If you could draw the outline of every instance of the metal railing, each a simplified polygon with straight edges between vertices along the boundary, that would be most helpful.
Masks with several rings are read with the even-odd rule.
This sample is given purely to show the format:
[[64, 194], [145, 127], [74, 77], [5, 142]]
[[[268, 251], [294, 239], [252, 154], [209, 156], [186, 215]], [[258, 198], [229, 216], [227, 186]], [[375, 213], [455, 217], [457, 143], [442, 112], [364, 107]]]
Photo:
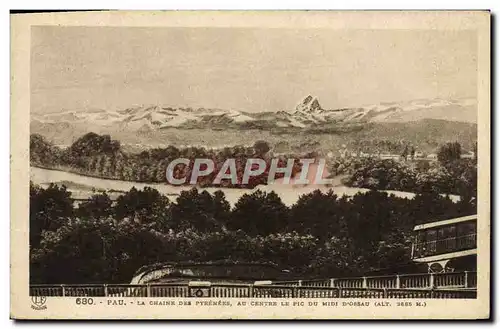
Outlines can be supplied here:
[[106, 285], [107, 291], [107, 296], [114, 297], [148, 297], [148, 286], [142, 285], [136, 285], [126, 284], [124, 285]]
[[339, 278], [316, 280], [275, 281], [273, 284], [290, 286], [311, 287], [355, 288], [365, 289], [369, 288], [402, 289], [408, 289], [457, 288], [476, 288], [477, 284], [477, 272], [469, 272], [426, 273], [408, 274], [404, 274], [389, 276], [373, 276], [361, 277]]
[[211, 297], [232, 298], [242, 298], [251, 297], [252, 292], [251, 291], [251, 286], [247, 285], [235, 285], [231, 286], [223, 285], [211, 285], [210, 295]]
[[417, 289], [413, 290], [399, 289], [347, 289], [345, 290], [341, 290], [341, 298], [423, 298], [430, 299], [428, 298], [465, 299], [472, 299], [477, 298], [477, 292], [474, 290], [439, 290]]
[[477, 272], [450, 272], [449, 273], [423, 274], [407, 274], [392, 276], [378, 276], [332, 279], [285, 281], [270, 281], [266, 284], [223, 284], [206, 282], [202, 284], [178, 283], [154, 284], [116, 284], [72, 285], [30, 285], [30, 295], [34, 296], [75, 297], [89, 296], [96, 297], [207, 297], [232, 298], [354, 298], [475, 298], [477, 283]]
[[159, 297], [177, 298], [182, 297], [205, 298], [459, 298], [463, 299], [476, 298], [476, 290], [456, 289], [406, 289], [384, 288], [345, 288], [268, 285], [259, 286], [250, 284], [244, 285], [217, 284], [206, 287], [192, 287], [187, 284], [178, 284], [174, 285], [168, 284], [163, 285], [159, 284], [151, 285], [146, 284], [127, 287], [123, 285], [79, 286], [40, 286], [34, 285], [30, 286], [30, 296], [69, 297]]

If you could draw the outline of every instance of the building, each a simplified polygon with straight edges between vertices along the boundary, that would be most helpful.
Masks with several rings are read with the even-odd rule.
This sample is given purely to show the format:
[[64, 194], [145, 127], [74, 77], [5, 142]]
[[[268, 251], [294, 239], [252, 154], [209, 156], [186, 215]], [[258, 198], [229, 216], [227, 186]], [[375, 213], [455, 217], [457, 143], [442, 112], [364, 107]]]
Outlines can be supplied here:
[[461, 153], [461, 158], [467, 159], [471, 159], [475, 158], [475, 153], [471, 151], [467, 152], [466, 152], [462, 154]]
[[427, 154], [427, 159], [436, 160], [437, 158], [437, 154], [433, 153], [432, 153], [428, 155]]
[[238, 262], [226, 260], [206, 262], [189, 262], [163, 263], [148, 265], [143, 267], [137, 271], [131, 283], [135, 284], [142, 283], [158, 283], [187, 282], [195, 280], [201, 280], [209, 282], [219, 282], [250, 283], [261, 280], [290, 280], [294, 278], [292, 273], [285, 269], [281, 268], [275, 264], [254, 262]]
[[415, 226], [414, 230], [415, 234], [412, 249], [412, 258], [414, 262], [427, 264], [429, 273], [437, 273], [455, 271], [475, 271], [477, 266], [477, 215], [461, 217], [427, 223]]

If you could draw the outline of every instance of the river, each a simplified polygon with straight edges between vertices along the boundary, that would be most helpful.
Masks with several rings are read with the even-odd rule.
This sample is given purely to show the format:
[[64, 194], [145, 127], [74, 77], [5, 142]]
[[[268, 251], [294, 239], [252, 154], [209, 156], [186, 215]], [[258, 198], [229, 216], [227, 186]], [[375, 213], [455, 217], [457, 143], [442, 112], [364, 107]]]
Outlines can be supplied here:
[[[31, 167], [30, 170], [30, 178], [34, 183], [45, 187], [50, 183], [63, 184], [67, 186], [68, 190], [72, 192], [74, 198], [87, 198], [94, 193], [92, 189], [101, 190], [127, 191], [134, 187], [138, 189], [142, 189], [147, 186], [156, 189], [167, 196], [171, 201], [175, 201], [180, 192], [188, 190], [193, 186], [176, 186], [158, 183], [143, 183], [90, 177], [68, 172]], [[225, 188], [197, 188], [201, 191], [206, 191], [213, 194], [215, 191], [220, 190], [224, 192], [228, 202], [233, 206], [243, 194], [252, 192], [258, 189], [267, 192], [273, 191], [278, 194], [284, 203], [289, 206], [295, 203], [301, 195], [310, 193], [317, 189], [323, 192], [326, 192], [331, 189], [340, 197], [344, 195], [352, 196], [360, 192], [365, 193], [369, 189], [348, 187], [335, 184], [331, 187], [323, 185], [288, 185], [280, 184], [278, 180], [276, 184], [259, 186], [253, 189]], [[405, 198], [412, 198], [416, 195], [413, 193], [397, 191], [384, 191], [390, 194]], [[459, 200], [459, 196], [449, 196], [455, 202]], [[116, 196], [122, 193], [110, 192], [110, 196]], [[340, 184], [338, 179], [336, 184]]]

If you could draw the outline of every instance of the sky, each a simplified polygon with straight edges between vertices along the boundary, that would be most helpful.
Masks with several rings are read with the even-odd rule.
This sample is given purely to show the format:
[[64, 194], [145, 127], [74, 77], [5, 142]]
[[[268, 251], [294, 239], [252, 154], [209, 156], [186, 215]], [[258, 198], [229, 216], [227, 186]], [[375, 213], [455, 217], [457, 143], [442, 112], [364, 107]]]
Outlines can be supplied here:
[[249, 112], [291, 110], [307, 95], [317, 96], [323, 108], [332, 109], [415, 99], [476, 97], [477, 81], [477, 37], [473, 31], [403, 30], [346, 30], [310, 29], [202, 28], [78, 27], [37, 26], [32, 28], [31, 53], [31, 110], [38, 113], [93, 109], [122, 109], [139, 105], [161, 105], [174, 107], [213, 108], [240, 110]]

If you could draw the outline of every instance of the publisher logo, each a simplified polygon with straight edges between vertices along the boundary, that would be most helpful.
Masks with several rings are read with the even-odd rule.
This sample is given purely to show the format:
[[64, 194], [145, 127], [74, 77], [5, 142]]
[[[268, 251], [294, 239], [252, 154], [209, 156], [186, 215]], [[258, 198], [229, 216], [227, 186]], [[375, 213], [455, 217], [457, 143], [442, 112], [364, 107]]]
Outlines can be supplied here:
[[32, 296], [31, 299], [32, 303], [31, 307], [36, 310], [43, 310], [47, 308], [46, 304], [45, 306], [46, 300], [47, 298], [44, 296]]

